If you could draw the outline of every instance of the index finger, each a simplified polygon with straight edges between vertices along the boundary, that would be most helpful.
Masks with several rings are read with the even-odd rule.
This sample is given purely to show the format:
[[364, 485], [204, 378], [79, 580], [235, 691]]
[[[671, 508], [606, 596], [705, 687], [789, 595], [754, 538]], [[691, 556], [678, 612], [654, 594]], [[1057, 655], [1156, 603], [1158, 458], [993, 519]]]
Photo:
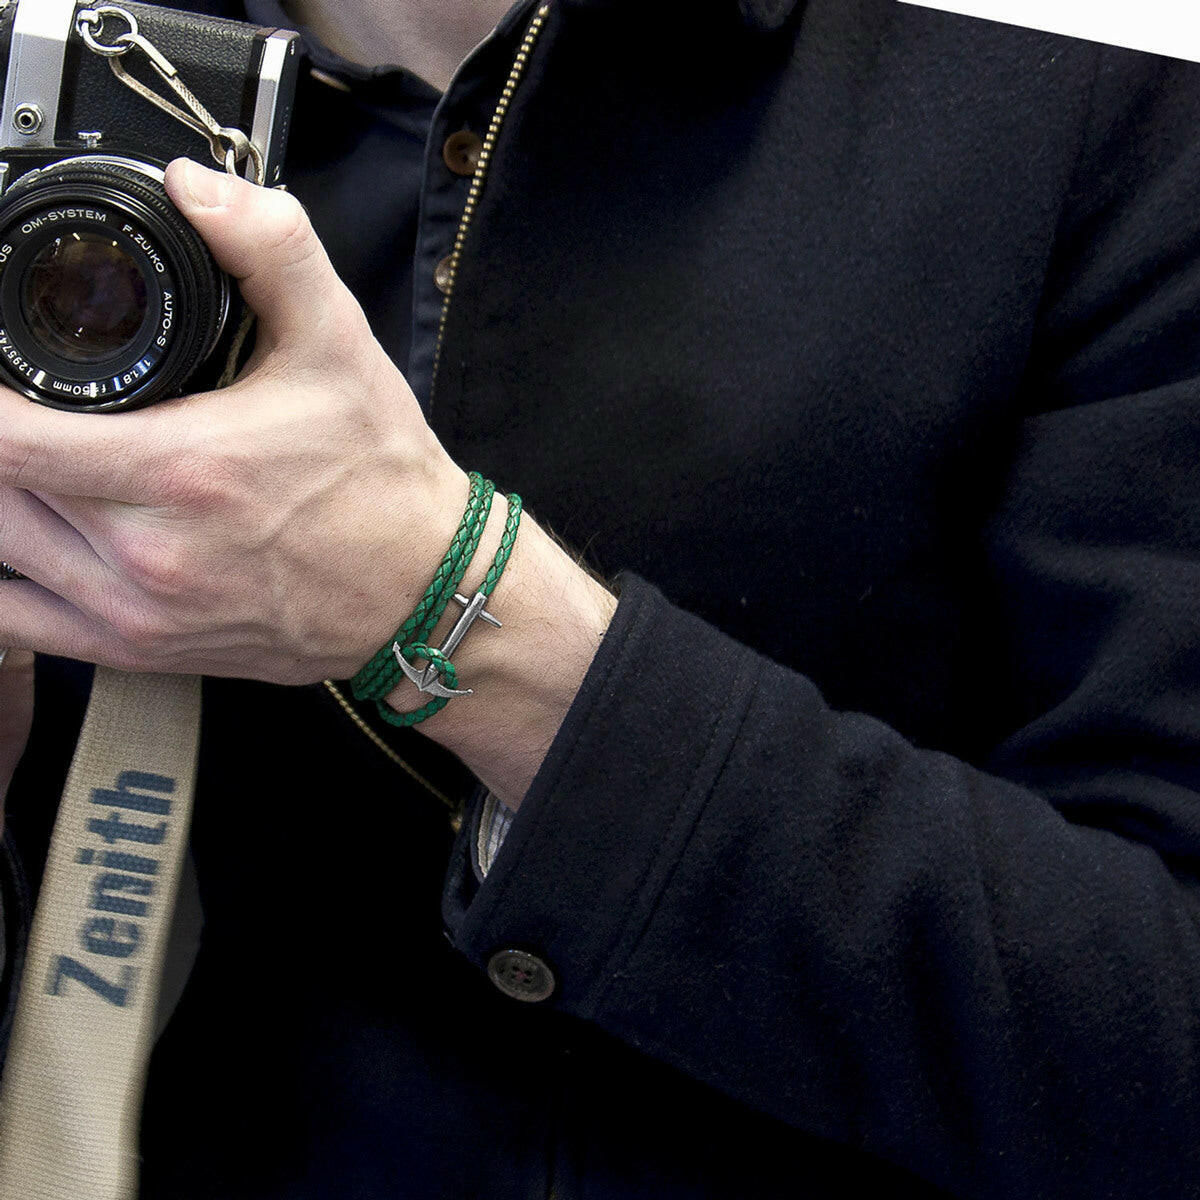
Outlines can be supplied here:
[[65, 411], [41, 405], [9, 389], [0, 386], [0, 485], [50, 492], [62, 495], [86, 496], [130, 502], [152, 499], [154, 479], [164, 454], [161, 420], [152, 420], [150, 410], [105, 414]]

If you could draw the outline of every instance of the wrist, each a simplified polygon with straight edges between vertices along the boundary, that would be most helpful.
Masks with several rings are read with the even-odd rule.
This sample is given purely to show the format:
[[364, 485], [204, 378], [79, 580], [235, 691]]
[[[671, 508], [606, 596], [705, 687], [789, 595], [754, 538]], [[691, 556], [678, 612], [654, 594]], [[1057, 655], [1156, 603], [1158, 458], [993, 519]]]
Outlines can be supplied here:
[[[453, 655], [459, 687], [472, 689], [472, 695], [457, 697], [417, 728], [453, 752], [510, 808], [518, 807], [580, 687], [616, 607], [616, 599], [550, 538], [528, 515], [524, 516], [506, 568], [485, 608], [503, 625], [499, 629], [477, 620]], [[458, 591], [472, 597], [488, 571], [503, 534], [508, 505], [497, 495], [475, 555]], [[417, 709], [427, 698], [406, 678], [387, 696], [387, 703], [401, 713]], [[441, 645], [463, 609], [452, 602], [431, 635], [429, 645]]]

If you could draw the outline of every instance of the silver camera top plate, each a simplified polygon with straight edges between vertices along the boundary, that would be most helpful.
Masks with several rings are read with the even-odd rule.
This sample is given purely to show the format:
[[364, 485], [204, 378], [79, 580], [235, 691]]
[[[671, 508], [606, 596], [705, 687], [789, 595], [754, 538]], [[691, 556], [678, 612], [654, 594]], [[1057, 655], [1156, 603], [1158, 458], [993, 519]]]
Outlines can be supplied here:
[[[3, 104], [0, 114], [0, 156], [10, 150], [51, 149], [72, 136], [69, 130], [61, 138], [57, 128], [67, 47], [73, 34], [78, 0], [16, 0]], [[280, 106], [280, 95], [286, 76], [294, 73], [299, 35], [280, 29], [267, 37], [263, 47], [250, 140], [261, 154], [266, 174], [263, 182], [272, 185], [279, 181], [291, 104]], [[88, 146], [99, 145], [100, 133], [80, 134]], [[9, 7], [12, 0], [0, 0], [0, 13]], [[0, 191], [6, 181], [0, 177]]]
[[25, 0], [18, 5], [14, 20], [3, 106], [0, 116], [0, 152], [13, 148], [49, 148], [54, 146], [66, 50], [73, 27], [77, 0]]

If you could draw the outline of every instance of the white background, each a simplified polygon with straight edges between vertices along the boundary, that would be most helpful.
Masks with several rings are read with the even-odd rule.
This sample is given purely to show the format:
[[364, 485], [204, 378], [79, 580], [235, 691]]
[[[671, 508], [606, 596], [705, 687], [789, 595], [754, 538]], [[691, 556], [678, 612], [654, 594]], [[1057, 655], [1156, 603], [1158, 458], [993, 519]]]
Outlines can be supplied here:
[[1200, 62], [1200, 0], [900, 0], [905, 3], [1025, 26], [1036, 29]]

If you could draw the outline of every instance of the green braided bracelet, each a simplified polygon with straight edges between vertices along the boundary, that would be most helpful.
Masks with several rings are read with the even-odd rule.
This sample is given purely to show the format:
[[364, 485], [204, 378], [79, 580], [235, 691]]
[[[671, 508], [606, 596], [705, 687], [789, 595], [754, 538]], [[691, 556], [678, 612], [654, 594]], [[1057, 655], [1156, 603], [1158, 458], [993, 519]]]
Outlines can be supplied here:
[[479, 590], [489, 597], [494, 590], [506, 566], [514, 544], [520, 522], [523, 506], [522, 498], [514, 492], [507, 497], [508, 510], [505, 527], [501, 542], [491, 565]]
[[[382, 700], [376, 700], [377, 708], [381, 717], [390, 724], [401, 727], [410, 727], [422, 722], [443, 709], [449, 702], [450, 697], [435, 697], [419, 709], [404, 713], [398, 713]], [[458, 684], [457, 672], [452, 662], [437, 649], [421, 644], [403, 648], [409, 660], [415, 657], [422, 657], [437, 665], [440, 679], [448, 688], [457, 688]], [[411, 656], [406, 652], [412, 650]]]
[[[443, 577], [440, 590], [435, 594], [431, 594], [440, 581], [438, 576], [413, 614], [392, 640], [401, 644], [423, 641], [432, 633], [473, 558], [487, 521], [494, 493], [494, 484], [484, 480], [484, 488], [473, 510], [470, 502], [456, 542], [461, 541], [461, 547], [452, 546], [443, 565], [451, 569], [447, 576], [441, 569], [438, 574]], [[376, 695], [386, 695], [399, 680], [400, 674], [393, 654], [386, 661], [386, 668], [382, 672], [384, 682], [391, 681], [381, 692], [375, 690]], [[380, 654], [391, 646], [381, 648]]]
[[490, 510], [494, 486], [472, 472], [471, 489], [463, 519], [448, 552], [429, 587], [412, 614], [396, 632], [392, 640], [383, 646], [350, 682], [355, 698], [382, 698], [394, 688], [403, 676], [390, 649], [393, 643], [405, 644], [426, 639], [439, 619], [475, 552]]
[[382, 698], [392, 691], [403, 676], [392, 652], [394, 642], [404, 646], [414, 642], [423, 642], [433, 630], [472, 560], [488, 518], [495, 487], [477, 472], [470, 472], [468, 501], [462, 521], [446, 555], [431, 583], [412, 614], [388, 641], [351, 680], [352, 692], [356, 699]]
[[[492, 594], [510, 558], [520, 522], [523, 506], [520, 496], [514, 493], [508, 496], [508, 511], [502, 539], [492, 563], [478, 591], [486, 596]], [[458, 686], [457, 672], [451, 660], [440, 650], [429, 646], [423, 642], [401, 646], [397, 639], [390, 650], [395, 661], [395, 646], [400, 645], [400, 653], [410, 662], [417, 658], [423, 658], [436, 667], [438, 676], [444, 686], [455, 690]], [[405, 713], [396, 712], [380, 698], [375, 699], [382, 719], [395, 726], [410, 727], [422, 722], [445, 707], [451, 697], [440, 696], [433, 699], [419, 709]]]

